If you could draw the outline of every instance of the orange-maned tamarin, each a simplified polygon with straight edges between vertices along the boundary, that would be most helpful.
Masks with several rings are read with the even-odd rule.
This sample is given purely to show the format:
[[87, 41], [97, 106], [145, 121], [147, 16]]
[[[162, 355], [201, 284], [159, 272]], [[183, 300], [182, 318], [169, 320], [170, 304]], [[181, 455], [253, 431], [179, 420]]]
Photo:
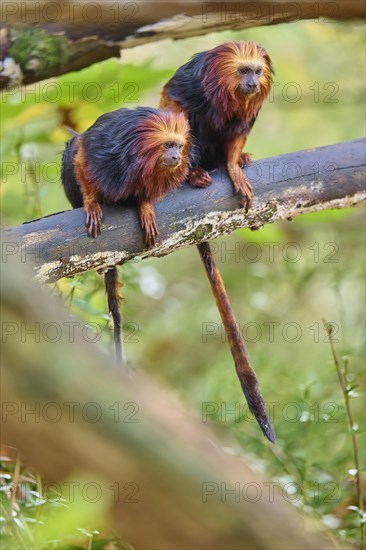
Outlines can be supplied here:
[[[61, 176], [65, 193], [72, 206], [76, 208], [83, 206], [86, 214], [86, 224], [89, 235], [95, 237], [100, 233], [103, 214], [101, 204], [117, 204], [130, 199], [136, 203], [138, 216], [147, 247], [153, 246], [158, 232], [154, 211], [154, 202], [183, 183], [189, 177], [189, 163], [194, 161], [188, 122], [183, 113], [177, 114], [170, 111], [140, 107], [133, 110], [119, 109], [103, 115], [89, 128], [81, 134], [75, 134], [67, 144], [63, 154]], [[120, 294], [116, 267], [110, 267], [105, 274], [105, 283], [109, 310], [113, 320], [116, 352], [118, 362], [122, 361]]]
[[[273, 70], [269, 55], [263, 47], [253, 42], [240, 41], [222, 44], [215, 48], [197, 54], [187, 63], [179, 68], [163, 88], [159, 107], [170, 109], [177, 113], [185, 113], [189, 121], [192, 138], [198, 148], [191, 169], [191, 181], [195, 180], [197, 185], [206, 185], [211, 179], [207, 171], [224, 164], [235, 191], [240, 199], [240, 205], [248, 210], [252, 203], [252, 187], [241, 169], [250, 163], [250, 154], [242, 151], [260, 109], [271, 89]], [[254, 372], [251, 368], [243, 339], [238, 328], [221, 276], [213, 259], [209, 244], [205, 242], [197, 246], [211, 285], [212, 290], [227, 334], [239, 379], [250, 409], [256, 418], [263, 432], [270, 441], [274, 442], [275, 435], [267, 414]]]

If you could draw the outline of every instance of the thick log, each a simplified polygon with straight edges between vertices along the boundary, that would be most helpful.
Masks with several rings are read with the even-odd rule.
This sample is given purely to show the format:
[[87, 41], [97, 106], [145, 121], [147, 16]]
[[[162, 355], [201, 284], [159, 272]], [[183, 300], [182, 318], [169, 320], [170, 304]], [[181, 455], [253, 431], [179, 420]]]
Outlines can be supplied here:
[[41, 282], [53, 282], [63, 277], [124, 263], [131, 259], [165, 255], [175, 250], [230, 233], [239, 228], [259, 229], [265, 224], [278, 220], [291, 219], [301, 214], [327, 209], [344, 208], [360, 204], [365, 200], [365, 139], [352, 141], [260, 160], [251, 164], [245, 171], [254, 188], [255, 195], [252, 208], [248, 213], [238, 207], [238, 199], [224, 169], [212, 171], [213, 183], [208, 189], [193, 189], [186, 184], [155, 205], [160, 234], [156, 246], [149, 250], [145, 248], [135, 208], [125, 206], [104, 208], [102, 235], [94, 239], [88, 238], [84, 224], [85, 216], [82, 209], [60, 213], [26, 223], [20, 226], [2, 230], [2, 256], [5, 260], [12, 256], [16, 256], [33, 266], [35, 277]]
[[110, 57], [118, 57], [120, 50], [141, 44], [169, 38], [177, 39], [225, 30], [237, 30], [265, 25], [309, 19], [322, 22], [329, 18], [339, 20], [365, 17], [366, 7], [362, 0], [340, 0], [333, 2], [315, 2], [311, 0], [299, 0], [295, 2], [280, 0], [225, 2], [196, 2], [192, 1], [158, 2], [151, 0], [142, 0], [135, 2], [116, 1], [92, 2], [81, 0], [59, 3], [49, 0], [17, 2], [4, 0], [2, 4], [1, 17], [3, 29], [1, 35], [0, 88], [7, 88], [30, 83], [80, 69]]
[[[187, 412], [172, 394], [139, 372], [130, 373], [114, 368], [113, 361], [102, 352], [89, 333], [87, 339], [84, 323], [70, 317], [57, 301], [32, 282], [24, 266], [4, 264], [1, 280], [2, 366], [1, 398], [2, 402], [2, 443], [19, 449], [24, 461], [43, 475], [44, 484], [55, 483], [70, 506], [76, 506], [76, 496], [82, 494], [81, 508], [87, 507], [94, 514], [91, 529], [105, 528], [108, 520], [114, 533], [138, 549], [199, 550], [287, 550], [330, 550], [335, 547], [320, 522], [300, 515], [269, 479], [252, 471], [230, 442], [219, 440], [203, 416]], [[75, 527], [83, 527], [79, 506], [76, 513], [79, 522]], [[250, 430], [251, 424], [243, 422], [243, 431]], [[294, 481], [294, 486], [301, 495], [302, 488]], [[106, 519], [100, 515], [103, 507], [108, 515]], [[39, 529], [49, 529], [47, 523]], [[35, 543], [28, 547], [40, 547]]]

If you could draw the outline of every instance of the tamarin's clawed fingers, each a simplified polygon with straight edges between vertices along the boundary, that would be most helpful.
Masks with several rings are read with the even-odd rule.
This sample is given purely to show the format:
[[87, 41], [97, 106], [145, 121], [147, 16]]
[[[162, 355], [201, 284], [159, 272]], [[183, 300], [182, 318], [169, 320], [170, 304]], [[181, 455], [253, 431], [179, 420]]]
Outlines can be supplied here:
[[202, 188], [206, 188], [207, 187], [212, 183], [212, 179], [208, 172], [201, 168], [194, 168], [196, 169], [191, 169], [189, 174], [188, 179], [189, 182], [192, 187]]
[[239, 163], [240, 167], [243, 168], [251, 163], [251, 158], [252, 154], [250, 153], [248, 153], [242, 152], [240, 156]]
[[102, 219], [103, 215], [101, 205], [97, 202], [92, 202], [84, 207], [86, 214], [86, 220], [85, 224], [87, 228], [89, 236], [96, 238], [101, 232], [101, 227]]
[[145, 243], [148, 248], [149, 248], [155, 245], [156, 238], [158, 235], [158, 231], [154, 209], [152, 204], [147, 202], [140, 202], [138, 206], [138, 214], [142, 230], [143, 230]]
[[245, 209], [246, 213], [248, 212], [252, 205], [252, 201], [253, 193], [252, 188], [248, 181], [249, 180], [246, 180], [246, 184], [244, 188], [244, 189], [239, 191], [240, 201], [241, 206], [246, 208]]
[[233, 184], [235, 190], [239, 197], [240, 201], [240, 206], [245, 208], [247, 212], [250, 208], [252, 204], [253, 190], [251, 185], [246, 177], [243, 173], [238, 163], [234, 166], [227, 166], [228, 174]]

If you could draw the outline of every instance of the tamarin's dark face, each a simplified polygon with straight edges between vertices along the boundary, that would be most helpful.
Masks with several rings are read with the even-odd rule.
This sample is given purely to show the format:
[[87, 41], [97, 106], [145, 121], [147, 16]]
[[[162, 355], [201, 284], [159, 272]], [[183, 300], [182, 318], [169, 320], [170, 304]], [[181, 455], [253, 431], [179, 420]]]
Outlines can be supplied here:
[[265, 49], [254, 42], [246, 42], [242, 41], [223, 44], [207, 52], [207, 62], [205, 75], [202, 82], [206, 94], [217, 108], [226, 111], [232, 109], [235, 101], [239, 104], [243, 100], [253, 103], [264, 100], [270, 90], [272, 83], [272, 68], [271, 61]]
[[263, 64], [255, 60], [246, 62], [239, 66], [237, 70], [239, 81], [238, 85], [239, 89], [243, 94], [248, 95], [257, 94], [260, 90], [260, 79], [263, 72]]
[[184, 145], [184, 140], [179, 138], [179, 136], [176, 136], [175, 139], [169, 140], [165, 142], [162, 146], [160, 160], [160, 164], [166, 167], [170, 168], [174, 168], [178, 167], [181, 162]]
[[271, 81], [271, 69], [267, 61], [265, 51], [255, 43], [249, 42], [239, 42], [241, 43], [230, 44], [225, 54], [225, 61], [222, 59], [222, 74], [226, 75], [226, 84], [232, 91], [236, 90], [237, 93], [247, 95], [245, 96], [255, 95], [268, 86]]
[[[167, 110], [160, 110], [159, 113], [152, 115], [145, 119], [140, 128], [141, 138], [138, 143], [138, 148], [136, 152], [139, 158], [144, 160], [146, 174], [152, 174], [156, 169], [163, 172], [168, 172], [178, 177], [178, 172], [186, 169], [188, 165], [188, 154], [190, 146], [190, 130], [188, 120], [184, 113], [177, 113]], [[184, 175], [182, 171], [182, 179]]]

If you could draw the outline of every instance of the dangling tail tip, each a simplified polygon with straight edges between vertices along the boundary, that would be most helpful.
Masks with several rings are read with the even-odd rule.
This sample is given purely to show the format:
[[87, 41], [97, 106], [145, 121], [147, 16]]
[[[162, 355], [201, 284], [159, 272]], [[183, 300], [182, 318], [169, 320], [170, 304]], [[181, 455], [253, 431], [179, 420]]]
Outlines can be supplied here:
[[270, 422], [268, 421], [265, 422], [259, 421], [259, 424], [263, 433], [268, 440], [272, 443], [274, 444], [276, 442], [276, 438], [274, 430]]

